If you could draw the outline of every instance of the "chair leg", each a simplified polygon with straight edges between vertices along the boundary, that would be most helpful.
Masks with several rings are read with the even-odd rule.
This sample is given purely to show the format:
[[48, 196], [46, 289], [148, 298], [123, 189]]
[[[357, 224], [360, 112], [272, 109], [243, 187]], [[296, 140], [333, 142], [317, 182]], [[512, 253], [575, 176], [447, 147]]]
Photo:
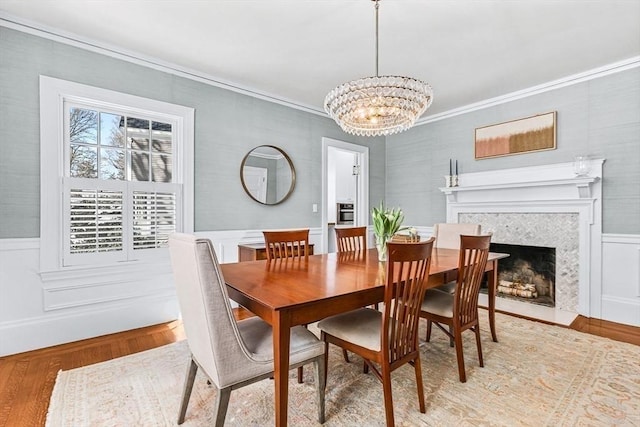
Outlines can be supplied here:
[[349, 359], [348, 355], [347, 350], [343, 349], [343, 354], [344, 360], [348, 363], [350, 362]]
[[321, 331], [321, 339], [324, 343], [325, 345], [324, 358], [324, 372], [323, 387], [323, 391], [326, 390], [327, 379], [328, 375], [328, 364], [329, 344], [327, 340], [326, 342], [326, 333], [323, 331]]
[[192, 358], [186, 372], [186, 374], [181, 404], [178, 417], [177, 424], [179, 425], [183, 423], [185, 418], [187, 408], [197, 372], [198, 366]]
[[426, 412], [423, 383], [422, 381], [421, 364], [419, 353], [414, 362], [414, 367], [416, 378], [416, 383], [419, 403], [420, 413], [426, 413]]
[[383, 364], [381, 373], [383, 386], [384, 399], [385, 411], [386, 423], [387, 427], [394, 427], [395, 425], [394, 421], [393, 404], [391, 384], [391, 377], [390, 366], [386, 364]]
[[455, 345], [459, 375], [460, 381], [465, 384], [466, 381], [466, 375], [464, 363], [463, 349], [461, 332], [456, 330], [454, 332], [455, 341]]
[[325, 421], [325, 396], [326, 374], [326, 367], [324, 355], [315, 359], [314, 363], [315, 367], [315, 376], [316, 390], [318, 409], [318, 422], [322, 425]]
[[[298, 368], [297, 373], [297, 381], [300, 385], [301, 384], [304, 382], [303, 379], [303, 368], [302, 366]], [[304, 328], [308, 328], [308, 324], [307, 326], [305, 323]]]
[[449, 337], [450, 341], [450, 347], [454, 347], [453, 329], [453, 326], [451, 325], [449, 325], [448, 328], [450, 335]]
[[215, 423], [215, 427], [223, 427], [229, 402], [231, 391], [231, 387], [227, 387], [220, 390], [219, 388], [214, 405]]
[[480, 367], [484, 367], [483, 360], [482, 349], [481, 345], [480, 332], [479, 325], [477, 325], [473, 328], [475, 333], [476, 338], [478, 357], [479, 361], [479, 365]]
[[426, 338], [426, 342], [429, 342], [430, 340], [431, 333], [432, 329], [432, 322], [431, 320], [427, 320]]

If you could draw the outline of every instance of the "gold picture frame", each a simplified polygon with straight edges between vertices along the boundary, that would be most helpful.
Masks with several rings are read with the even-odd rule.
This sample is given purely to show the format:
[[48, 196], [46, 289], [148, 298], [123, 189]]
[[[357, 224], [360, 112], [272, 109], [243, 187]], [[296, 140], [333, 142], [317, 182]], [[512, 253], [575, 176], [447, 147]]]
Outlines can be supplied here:
[[475, 128], [475, 159], [482, 159], [547, 150], [556, 149], [556, 111], [554, 111], [498, 124]]

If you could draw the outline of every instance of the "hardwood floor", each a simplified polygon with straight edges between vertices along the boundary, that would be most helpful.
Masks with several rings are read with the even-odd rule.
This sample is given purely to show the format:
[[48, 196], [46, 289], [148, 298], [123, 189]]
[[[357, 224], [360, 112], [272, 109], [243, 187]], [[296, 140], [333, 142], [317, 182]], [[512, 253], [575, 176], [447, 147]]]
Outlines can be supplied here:
[[[50, 398], [58, 371], [71, 369], [120, 357], [175, 342], [185, 338], [184, 331], [179, 321], [167, 323], [104, 336], [0, 358], [0, 427], [28, 427], [44, 425]], [[569, 328], [576, 330], [634, 344], [640, 346], [640, 328], [579, 316]], [[252, 316], [247, 310], [236, 310], [236, 317], [240, 319]]]

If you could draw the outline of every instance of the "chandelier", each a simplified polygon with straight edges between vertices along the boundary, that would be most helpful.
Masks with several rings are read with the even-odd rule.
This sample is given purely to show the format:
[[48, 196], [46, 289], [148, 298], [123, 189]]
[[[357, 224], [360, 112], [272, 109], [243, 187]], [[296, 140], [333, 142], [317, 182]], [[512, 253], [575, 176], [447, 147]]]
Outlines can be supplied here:
[[342, 84], [331, 91], [326, 97], [324, 103], [325, 110], [346, 133], [362, 136], [370, 136], [391, 135], [408, 129], [413, 126], [416, 120], [432, 104], [433, 94], [431, 86], [423, 81], [409, 77], [395, 76], [378, 76], [378, 18], [379, 0], [372, 0], [375, 4], [375, 22], [376, 36], [375, 77], [365, 77]]

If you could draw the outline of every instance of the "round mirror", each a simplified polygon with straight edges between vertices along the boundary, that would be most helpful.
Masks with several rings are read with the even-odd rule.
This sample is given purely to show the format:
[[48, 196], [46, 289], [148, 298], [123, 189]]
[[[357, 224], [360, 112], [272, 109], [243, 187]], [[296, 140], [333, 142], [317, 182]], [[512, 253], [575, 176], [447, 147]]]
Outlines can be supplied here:
[[260, 203], [267, 205], [273, 205], [281, 203], [289, 197], [293, 190], [295, 185], [295, 170], [291, 160], [285, 152], [275, 146], [267, 145], [255, 147], [244, 158], [241, 165], [241, 181], [244, 189], [250, 197]]

